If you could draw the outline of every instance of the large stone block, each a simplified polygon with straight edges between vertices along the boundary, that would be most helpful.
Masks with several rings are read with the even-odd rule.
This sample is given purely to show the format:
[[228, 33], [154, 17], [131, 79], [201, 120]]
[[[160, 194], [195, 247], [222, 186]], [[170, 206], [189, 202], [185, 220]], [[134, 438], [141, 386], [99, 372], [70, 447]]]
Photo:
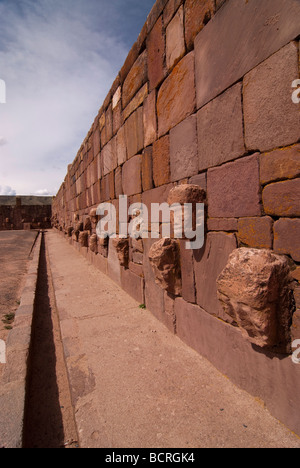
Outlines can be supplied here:
[[280, 182], [274, 183], [266, 186], [263, 191], [262, 195], [264, 208], [266, 214], [273, 216], [285, 216], [289, 217], [300, 216], [300, 178], [296, 179]]
[[108, 174], [116, 168], [118, 164], [117, 158], [116, 145], [116, 141], [114, 137], [102, 150], [103, 170], [103, 174], [104, 176]]
[[149, 259], [149, 252], [151, 247], [155, 240], [151, 239], [144, 239], [144, 261], [143, 261], [145, 281], [145, 304], [150, 311], [160, 320], [164, 323], [166, 323], [164, 309], [164, 290], [160, 286], [156, 284], [155, 279], [154, 273], [151, 266]]
[[228, 0], [214, 17], [198, 35], [195, 42], [196, 78], [197, 100], [197, 107], [200, 108], [239, 80], [247, 73], [291, 41], [299, 36], [300, 12], [300, 5], [298, 0], [263, 0], [250, 0], [246, 2], [238, 0]]
[[143, 108], [141, 107], [135, 111], [128, 119], [125, 124], [126, 139], [127, 155], [128, 159], [140, 152], [144, 147], [143, 119]]
[[299, 46], [297, 42], [292, 42], [246, 75], [244, 79], [244, 107], [245, 135], [246, 147], [250, 150], [255, 150], [266, 151], [277, 147], [290, 145], [297, 142], [300, 137], [300, 117], [299, 106], [295, 105], [291, 98], [291, 84], [299, 75], [298, 66], [299, 68], [298, 54]]
[[289, 263], [284, 257], [276, 255], [268, 250], [262, 250], [242, 248], [232, 252], [228, 263], [218, 279], [218, 296], [227, 315], [231, 317], [241, 330], [244, 336], [252, 343], [263, 348], [272, 348], [282, 352], [290, 351], [290, 329], [294, 307]]
[[292, 179], [300, 176], [300, 144], [294, 146], [282, 149], [278, 149], [269, 153], [265, 153], [260, 156], [260, 182], [264, 185], [270, 182], [273, 182], [285, 179]]
[[282, 218], [275, 222], [274, 227], [274, 250], [281, 254], [285, 254], [290, 255], [295, 261], [300, 262], [300, 219], [292, 219]]
[[242, 85], [239, 83], [234, 86], [205, 106], [197, 113], [198, 129], [199, 170], [203, 170], [212, 167], [217, 166], [223, 163], [237, 158], [245, 153], [243, 123], [242, 100]]
[[147, 80], [147, 51], [144, 51], [137, 59], [128, 74], [124, 82], [122, 92], [122, 96], [123, 110], [126, 107], [137, 92]]
[[152, 147], [149, 147], [144, 150], [142, 160], [142, 185], [143, 191], [145, 191], [150, 190], [154, 188], [153, 179], [153, 172], [152, 151], [153, 151]]
[[157, 101], [158, 131], [159, 137], [167, 133], [168, 131], [194, 112], [195, 106], [194, 64], [194, 52], [190, 52], [176, 65], [172, 72], [164, 82], [159, 91]]
[[210, 218], [222, 218], [226, 217], [231, 218], [261, 216], [260, 194], [259, 173], [259, 167], [258, 154], [252, 156], [243, 158], [232, 163], [228, 163], [223, 166], [208, 170], [207, 186], [208, 204], [208, 213]]
[[188, 302], [195, 303], [196, 301], [196, 297], [195, 278], [194, 273], [193, 254], [193, 250], [187, 250], [185, 246], [186, 242], [181, 240], [179, 241], [180, 247], [181, 270], [182, 284], [182, 296], [184, 300]]
[[185, 3], [185, 38], [188, 49], [191, 49], [194, 43], [194, 41], [197, 35], [204, 27], [212, 17], [215, 9], [213, 0], [187, 0]]
[[148, 74], [150, 86], [150, 90], [154, 89], [161, 83], [165, 76], [164, 60], [165, 50], [165, 43], [164, 32], [163, 27], [162, 16], [160, 16], [152, 30], [149, 34], [147, 40], [148, 64]]
[[144, 279], [141, 277], [135, 274], [130, 270], [121, 269], [121, 285], [124, 290], [140, 304], [144, 304]]
[[196, 116], [194, 115], [189, 117], [170, 131], [170, 159], [171, 181], [178, 181], [186, 177], [190, 177], [196, 175], [198, 172], [198, 153], [197, 130], [197, 125]]
[[153, 152], [152, 156], [153, 160], [153, 177], [154, 183], [156, 187], [166, 184], [170, 182], [170, 144], [169, 137], [168, 135], [156, 141], [153, 145]]
[[182, 5], [172, 20], [167, 27], [166, 32], [166, 58], [167, 68], [170, 69], [184, 56], [185, 52], [184, 26], [184, 12]]
[[144, 129], [144, 146], [146, 147], [152, 144], [156, 140], [157, 132], [156, 104], [156, 90], [153, 90], [144, 101], [144, 105], [143, 107], [144, 111], [143, 115]]
[[197, 295], [197, 304], [210, 314], [217, 316], [223, 319], [228, 320], [217, 298], [217, 286], [216, 282], [218, 277], [227, 264], [229, 256], [237, 246], [235, 235], [215, 232], [207, 233], [205, 245], [200, 251], [194, 251], [194, 259], [195, 279]]
[[124, 194], [129, 196], [141, 193], [142, 189], [141, 174], [141, 161], [142, 155], [137, 155], [125, 163], [122, 169], [122, 182]]
[[238, 238], [239, 242], [249, 247], [260, 249], [272, 249], [273, 245], [273, 219], [267, 216], [266, 217], [244, 218], [240, 218], [238, 222]]
[[117, 155], [118, 165], [121, 165], [126, 161], [127, 157], [126, 139], [125, 126], [122, 126], [119, 130], [116, 137], [116, 151]]

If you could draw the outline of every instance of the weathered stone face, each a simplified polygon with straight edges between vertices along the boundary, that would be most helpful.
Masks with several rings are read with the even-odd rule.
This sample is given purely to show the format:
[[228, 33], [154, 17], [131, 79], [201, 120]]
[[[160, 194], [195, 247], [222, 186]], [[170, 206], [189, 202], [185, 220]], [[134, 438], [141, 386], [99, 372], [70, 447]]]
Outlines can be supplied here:
[[264, 348], [272, 348], [281, 352], [289, 351], [290, 339], [290, 329], [294, 307], [290, 270], [287, 258], [273, 254], [270, 250], [262, 250], [241, 248], [236, 250], [231, 254], [227, 265], [217, 280], [218, 290], [218, 297], [227, 315], [231, 317], [241, 330], [246, 339], [258, 346]]
[[83, 247], [88, 247], [88, 235], [89, 235], [88, 231], [84, 231], [79, 233], [78, 240], [79, 244]]
[[163, 238], [153, 244], [149, 252], [149, 259], [156, 279], [156, 283], [168, 292], [176, 296], [181, 295], [182, 290], [180, 260], [180, 250], [178, 242], [175, 239]]
[[124, 268], [128, 268], [129, 258], [129, 241], [130, 240], [117, 237], [118, 238], [113, 239], [113, 245], [117, 252], [120, 264], [120, 265], [126, 267]]
[[94, 253], [98, 253], [98, 238], [96, 234], [93, 234], [89, 239], [89, 246], [90, 250]]

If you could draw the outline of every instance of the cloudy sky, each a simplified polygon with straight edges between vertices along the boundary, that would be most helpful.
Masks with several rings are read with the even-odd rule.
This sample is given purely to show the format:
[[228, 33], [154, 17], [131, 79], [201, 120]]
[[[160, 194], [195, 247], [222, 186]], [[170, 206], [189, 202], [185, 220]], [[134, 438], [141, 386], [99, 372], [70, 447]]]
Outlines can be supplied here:
[[[11, 194], [27, 195], [42, 194], [56, 194], [66, 174], [67, 167], [73, 160], [115, 78], [138, 35], [153, 5], [155, 0], [0, 0], [0, 195]], [[6, 85], [6, 104], [3, 103], [3, 81]]]

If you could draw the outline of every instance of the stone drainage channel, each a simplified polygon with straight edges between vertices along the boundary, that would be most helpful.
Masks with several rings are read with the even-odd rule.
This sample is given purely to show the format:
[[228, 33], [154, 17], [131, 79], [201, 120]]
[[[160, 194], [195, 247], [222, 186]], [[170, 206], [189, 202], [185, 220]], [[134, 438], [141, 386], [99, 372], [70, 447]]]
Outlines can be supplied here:
[[65, 364], [58, 316], [56, 306], [51, 274], [49, 266], [45, 232], [42, 233], [40, 256], [35, 301], [33, 313], [31, 342], [30, 346], [26, 387], [26, 394], [23, 433], [23, 448], [78, 448], [78, 439], [71, 400], [67, 372]]

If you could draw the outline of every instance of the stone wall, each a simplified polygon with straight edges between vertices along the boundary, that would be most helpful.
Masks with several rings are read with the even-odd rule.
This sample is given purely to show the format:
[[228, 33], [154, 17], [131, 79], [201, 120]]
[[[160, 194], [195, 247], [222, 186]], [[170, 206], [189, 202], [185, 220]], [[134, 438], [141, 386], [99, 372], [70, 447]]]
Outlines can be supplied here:
[[0, 197], [0, 231], [31, 229], [46, 229], [51, 227], [52, 206], [51, 205], [52, 200], [51, 198], [46, 202], [43, 197], [39, 203], [39, 199], [35, 197], [16, 197], [9, 197], [11, 200], [6, 200], [4, 196], [2, 201]]
[[[299, 409], [300, 369], [291, 359], [292, 344], [300, 335], [300, 118], [299, 105], [292, 101], [292, 84], [299, 76], [300, 5], [299, 0], [157, 0], [139, 37], [129, 54], [65, 178], [53, 204], [53, 224], [92, 262], [146, 307], [174, 333], [208, 359], [237, 384], [265, 402], [274, 414], [300, 435]], [[190, 185], [205, 191], [206, 217], [205, 246], [199, 250], [185, 250], [183, 240], [158, 244], [155, 239], [96, 240], [96, 208], [100, 203], [110, 201], [118, 208], [118, 196], [127, 194], [129, 203], [141, 202], [150, 208], [150, 204], [167, 202], [177, 185]], [[177, 275], [176, 288], [170, 289], [161, 275], [161, 259], [169, 265], [168, 277]]]

